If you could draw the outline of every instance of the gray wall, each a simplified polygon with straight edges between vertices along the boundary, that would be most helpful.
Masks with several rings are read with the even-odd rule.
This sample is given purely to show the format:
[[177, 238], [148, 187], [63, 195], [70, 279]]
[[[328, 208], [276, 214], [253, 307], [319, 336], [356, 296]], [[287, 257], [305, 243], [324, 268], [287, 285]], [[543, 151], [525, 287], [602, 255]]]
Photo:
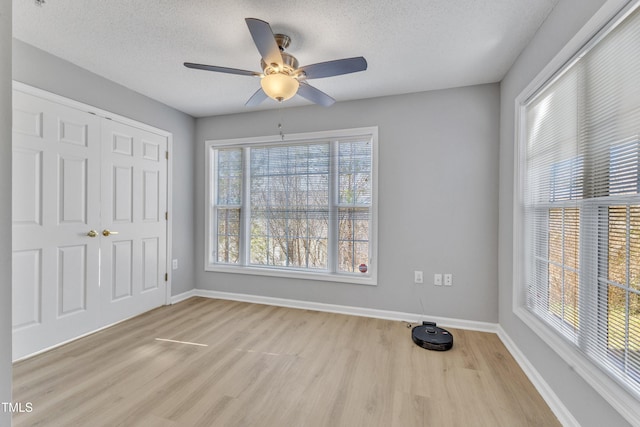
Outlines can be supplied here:
[[[413, 313], [421, 313], [419, 297], [423, 299], [425, 314], [430, 315], [497, 323], [497, 237], [499, 118], [499, 85], [492, 84], [447, 90], [337, 103], [330, 108], [312, 106], [196, 119], [197, 148], [196, 179], [196, 288]], [[208, 272], [204, 271], [205, 152], [204, 140], [234, 138], [277, 134], [281, 117], [285, 133], [293, 133], [379, 125], [379, 242], [378, 287], [370, 286]], [[454, 287], [434, 287], [433, 273], [453, 273]], [[424, 270], [425, 285], [413, 285], [413, 270]]]
[[499, 320], [502, 327], [526, 356], [582, 426], [623, 426], [629, 424], [607, 403], [550, 348], [518, 318], [514, 314], [512, 309], [513, 287], [512, 273], [513, 261], [513, 193], [514, 171], [514, 103], [517, 96], [551, 60], [605, 2], [604, 0], [561, 0], [530, 43], [520, 56], [501, 83], [500, 174], [499, 285]]
[[[0, 0], [0, 146], [0, 199], [4, 201], [0, 205], [0, 402], [11, 402], [12, 367], [11, 362], [12, 345], [11, 328], [11, 205], [11, 121], [12, 114], [11, 93], [11, 51], [12, 5], [11, 0]], [[11, 414], [0, 409], [0, 425], [9, 426], [11, 422]]]
[[13, 79], [17, 81], [139, 121], [173, 133], [173, 155], [171, 159], [173, 170], [173, 194], [172, 207], [173, 215], [172, 246], [173, 258], [179, 259], [179, 269], [173, 271], [172, 282], [172, 295], [178, 294], [194, 288], [194, 253], [193, 236], [195, 231], [193, 226], [194, 204], [194, 139], [195, 121], [192, 117], [92, 73], [75, 65], [15, 39], [13, 39]]

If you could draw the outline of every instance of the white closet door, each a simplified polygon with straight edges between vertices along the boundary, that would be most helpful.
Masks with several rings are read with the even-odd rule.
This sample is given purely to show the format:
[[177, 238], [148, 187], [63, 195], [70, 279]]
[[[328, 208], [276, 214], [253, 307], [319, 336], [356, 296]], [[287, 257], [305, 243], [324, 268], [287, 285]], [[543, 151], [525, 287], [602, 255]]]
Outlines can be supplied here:
[[109, 120], [102, 120], [102, 154], [101, 245], [102, 263], [101, 276], [102, 320], [108, 324], [139, 314], [164, 304], [166, 292], [165, 274], [166, 270], [166, 249], [167, 163], [165, 155], [167, 148], [167, 137]]
[[13, 355], [15, 359], [74, 338], [97, 328], [99, 324], [99, 237], [89, 237], [89, 232], [100, 228], [100, 119], [93, 115], [41, 99], [18, 91], [14, 91], [13, 140], [13, 281]]
[[107, 119], [14, 89], [13, 142], [13, 279], [13, 359], [19, 359], [162, 305], [166, 302], [167, 211], [167, 136]]

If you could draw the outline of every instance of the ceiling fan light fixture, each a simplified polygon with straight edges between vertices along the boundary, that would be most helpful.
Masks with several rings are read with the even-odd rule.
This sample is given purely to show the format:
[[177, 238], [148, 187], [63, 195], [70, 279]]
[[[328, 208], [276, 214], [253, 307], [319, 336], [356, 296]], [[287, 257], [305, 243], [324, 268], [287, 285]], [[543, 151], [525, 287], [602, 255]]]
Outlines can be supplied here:
[[297, 93], [299, 86], [298, 80], [293, 77], [286, 74], [278, 73], [266, 74], [261, 80], [261, 85], [264, 92], [271, 98], [279, 102], [282, 102], [291, 98]]
[[254, 42], [261, 56], [260, 64], [262, 73], [247, 70], [186, 62], [184, 67], [223, 73], [250, 76], [259, 76], [261, 80], [261, 88], [252, 95], [245, 105], [251, 107], [258, 105], [269, 97], [279, 102], [287, 100], [298, 94], [302, 97], [314, 103], [327, 107], [335, 104], [335, 99], [307, 83], [307, 79], [330, 77], [367, 70], [367, 63], [364, 57], [355, 57], [317, 63], [299, 68], [297, 59], [285, 51], [292, 40], [286, 35], [280, 34], [274, 34], [269, 24], [265, 21], [254, 18], [246, 18], [245, 20]]

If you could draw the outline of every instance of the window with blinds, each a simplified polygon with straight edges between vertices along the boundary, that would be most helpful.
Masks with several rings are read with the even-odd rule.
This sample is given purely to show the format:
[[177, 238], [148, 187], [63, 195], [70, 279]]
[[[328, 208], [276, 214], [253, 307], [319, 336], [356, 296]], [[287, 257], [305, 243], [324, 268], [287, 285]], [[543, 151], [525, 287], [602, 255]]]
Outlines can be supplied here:
[[228, 263], [237, 263], [239, 258], [241, 198], [242, 180], [242, 149], [227, 149], [217, 151], [215, 158], [217, 175], [216, 198], [214, 205], [216, 206], [216, 216], [217, 262]]
[[520, 152], [520, 209], [522, 213], [522, 286], [526, 308], [565, 338], [615, 380], [640, 398], [640, 9], [637, 8], [595, 40], [523, 105], [523, 137]]
[[274, 141], [269, 138], [255, 140], [209, 141], [210, 157], [209, 161], [211, 205], [209, 216], [210, 230], [208, 265], [213, 270], [238, 267], [237, 271], [284, 275], [289, 273], [314, 275], [318, 278], [336, 277], [349, 278], [371, 283], [374, 278], [375, 267], [373, 261], [375, 246], [374, 222], [375, 132], [371, 128], [367, 134], [359, 130], [292, 136], [290, 141]]

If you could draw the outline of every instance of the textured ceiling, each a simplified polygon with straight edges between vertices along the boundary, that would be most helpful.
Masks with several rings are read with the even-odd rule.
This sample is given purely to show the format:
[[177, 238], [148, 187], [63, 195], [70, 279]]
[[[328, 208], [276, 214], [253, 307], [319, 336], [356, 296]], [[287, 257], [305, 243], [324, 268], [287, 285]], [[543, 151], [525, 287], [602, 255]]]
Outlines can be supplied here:
[[[244, 21], [247, 16], [270, 22], [273, 31], [288, 34], [293, 40], [287, 51], [297, 57], [301, 65], [362, 55], [368, 60], [368, 70], [353, 74], [308, 81], [313, 85], [340, 101], [455, 87], [500, 81], [558, 0], [313, 0], [167, 0], [145, 1], [123, 0], [47, 0], [41, 8], [32, 0], [13, 0], [13, 27], [14, 37], [193, 116], [198, 117], [277, 107], [277, 103], [269, 99], [257, 108], [246, 108], [243, 103], [259, 88], [259, 78], [186, 69], [181, 63], [191, 62], [260, 71], [260, 57]], [[296, 97], [284, 103], [289, 106], [310, 104], [305, 99]]]

